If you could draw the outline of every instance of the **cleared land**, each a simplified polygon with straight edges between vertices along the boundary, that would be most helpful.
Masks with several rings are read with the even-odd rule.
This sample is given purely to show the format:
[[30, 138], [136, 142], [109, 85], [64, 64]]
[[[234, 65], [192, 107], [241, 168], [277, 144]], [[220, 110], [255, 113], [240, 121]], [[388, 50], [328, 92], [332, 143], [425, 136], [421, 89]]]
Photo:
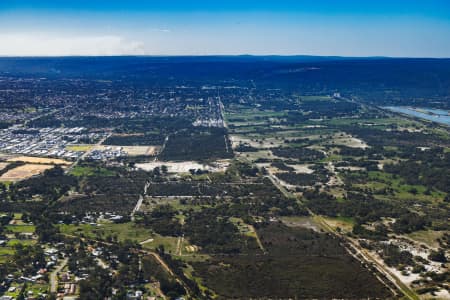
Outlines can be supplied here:
[[23, 180], [42, 173], [46, 170], [53, 168], [53, 165], [37, 164], [28, 164], [20, 166], [19, 166], [7, 172], [0, 177], [0, 181], [18, 181]]
[[73, 151], [86, 152], [91, 150], [95, 145], [87, 144], [80, 144], [78, 145], [68, 145], [66, 148], [66, 150]]
[[47, 164], [66, 165], [70, 165], [73, 163], [62, 159], [50, 158], [46, 158], [27, 156], [18, 156], [20, 157], [16, 157], [8, 159], [8, 161], [13, 162], [23, 162], [33, 164]]
[[120, 148], [124, 151], [130, 156], [152, 156], [156, 155], [159, 151], [160, 147], [158, 146], [130, 146], [110, 145], [99, 145], [94, 147], [94, 150], [99, 150], [104, 151], [108, 149], [115, 149]]
[[137, 167], [142, 169], [146, 171], [150, 171], [157, 167], [161, 168], [162, 166], [166, 166], [169, 172], [174, 173], [186, 173], [192, 170], [207, 170], [213, 172], [224, 171], [229, 164], [228, 162], [217, 162], [212, 165], [203, 164], [192, 161], [176, 162], [160, 162], [154, 161], [156, 162], [152, 162], [136, 164]]
[[8, 163], [0, 162], [0, 171], [7, 167], [8, 165]]
[[341, 134], [335, 134], [330, 141], [335, 145], [339, 145], [346, 146], [352, 148], [356, 148], [365, 149], [369, 147], [364, 141], [360, 139], [344, 133], [339, 133]]

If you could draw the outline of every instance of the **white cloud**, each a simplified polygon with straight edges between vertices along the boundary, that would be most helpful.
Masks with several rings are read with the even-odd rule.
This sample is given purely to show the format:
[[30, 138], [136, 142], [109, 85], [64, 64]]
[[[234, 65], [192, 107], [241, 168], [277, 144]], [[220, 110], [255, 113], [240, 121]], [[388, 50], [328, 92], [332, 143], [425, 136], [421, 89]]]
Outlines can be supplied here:
[[151, 31], [160, 32], [166, 33], [170, 33], [171, 31], [170, 29], [162, 28], [152, 28]]
[[140, 55], [145, 54], [143, 42], [128, 40], [120, 36], [113, 35], [93, 36], [67, 36], [44, 34], [16, 33], [18, 34], [4, 34], [0, 33], [0, 56], [61, 56], [78, 55], [83, 56], [106, 55]]

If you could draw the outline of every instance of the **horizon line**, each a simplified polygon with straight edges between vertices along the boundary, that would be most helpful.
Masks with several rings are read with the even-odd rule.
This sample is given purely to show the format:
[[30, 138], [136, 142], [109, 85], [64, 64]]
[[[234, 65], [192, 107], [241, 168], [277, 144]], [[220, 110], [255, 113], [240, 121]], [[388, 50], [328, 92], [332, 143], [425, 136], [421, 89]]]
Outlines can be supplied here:
[[169, 58], [174, 57], [193, 57], [191, 58], [200, 57], [252, 57], [259, 58], [269, 57], [292, 58], [298, 57], [323, 58], [357, 59], [450, 59], [450, 56], [390, 56], [380, 55], [358, 56], [332, 55], [297, 54], [128, 54], [106, 55], [79, 55], [73, 54], [75, 55], [0, 55], [0, 58], [94, 58], [135, 57], [163, 58], [164, 57]]

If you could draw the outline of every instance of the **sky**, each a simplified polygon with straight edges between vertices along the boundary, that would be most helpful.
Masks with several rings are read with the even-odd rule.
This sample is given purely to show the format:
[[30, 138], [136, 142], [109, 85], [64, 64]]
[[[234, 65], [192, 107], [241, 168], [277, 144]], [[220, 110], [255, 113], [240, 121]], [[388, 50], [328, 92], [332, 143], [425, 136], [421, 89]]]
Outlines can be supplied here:
[[450, 0], [445, 0], [282, 0], [273, 1], [263, 0], [192, 1], [182, 0], [128, 0], [124, 1], [104, 0], [0, 0], [0, 56], [54, 56], [77, 55], [235, 55], [242, 54], [265, 55], [380, 56], [403, 57], [450, 57]]

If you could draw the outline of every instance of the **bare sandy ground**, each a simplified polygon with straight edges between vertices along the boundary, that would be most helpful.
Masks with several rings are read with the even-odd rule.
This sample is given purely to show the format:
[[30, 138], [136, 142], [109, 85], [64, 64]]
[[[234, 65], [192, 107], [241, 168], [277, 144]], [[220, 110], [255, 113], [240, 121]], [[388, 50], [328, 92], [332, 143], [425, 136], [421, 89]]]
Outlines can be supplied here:
[[335, 134], [332, 139], [335, 145], [340, 145], [349, 147], [354, 148], [358, 148], [365, 149], [369, 147], [364, 141], [358, 138], [357, 138], [345, 133], [338, 133], [340, 134]]
[[167, 166], [169, 172], [174, 173], [186, 173], [193, 169], [196, 170], [198, 169], [203, 170], [207, 170], [213, 172], [225, 171], [228, 166], [229, 166], [229, 162], [225, 161], [219, 161], [212, 164], [211, 165], [203, 164], [194, 161], [174, 162], [162, 162], [157, 161], [153, 162], [142, 163], [136, 164], [136, 167], [140, 168], [147, 171], [150, 171], [157, 167], [160, 167], [164, 165]]
[[8, 164], [9, 163], [1, 162], [0, 163], [0, 170], [3, 170]]
[[315, 171], [309, 168], [309, 165], [304, 164], [292, 165], [289, 164], [290, 167], [294, 168], [296, 173], [302, 173], [311, 174]]
[[54, 167], [53, 165], [37, 164], [28, 164], [20, 166], [19, 166], [7, 172], [0, 177], [0, 181], [18, 181], [43, 173], [45, 170], [50, 169]]
[[316, 223], [311, 217], [298, 217], [294, 216], [296, 217], [283, 217], [281, 220], [284, 224], [290, 227], [300, 227], [314, 230], [315, 231], [319, 232], [320, 230], [319, 226]]
[[105, 145], [98, 145], [94, 147], [94, 150], [99, 150], [103, 151], [107, 149], [116, 149], [120, 148], [124, 151], [130, 156], [153, 156], [157, 154], [159, 152], [160, 146], [125, 146]]
[[62, 159], [50, 158], [45, 158], [29, 156], [17, 156], [19, 157], [15, 157], [8, 159], [8, 161], [13, 162], [19, 161], [32, 164], [49, 164], [66, 165], [70, 165], [73, 163]]

